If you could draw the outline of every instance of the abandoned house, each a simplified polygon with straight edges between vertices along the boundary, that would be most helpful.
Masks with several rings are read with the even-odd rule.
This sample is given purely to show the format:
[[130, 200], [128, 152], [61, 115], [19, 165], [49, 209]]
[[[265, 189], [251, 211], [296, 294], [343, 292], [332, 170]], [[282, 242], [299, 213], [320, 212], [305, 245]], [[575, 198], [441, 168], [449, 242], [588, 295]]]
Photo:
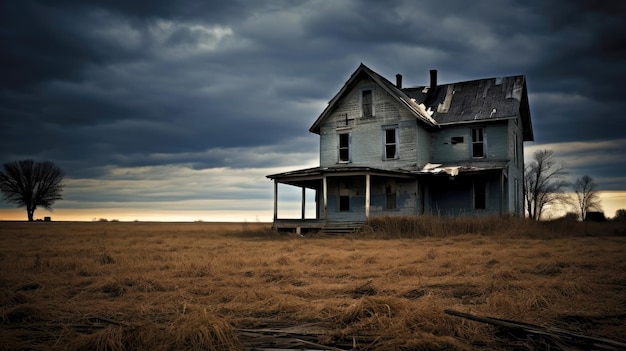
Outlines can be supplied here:
[[[430, 70], [430, 85], [403, 88], [401, 74], [397, 75], [394, 84], [361, 63], [309, 129], [320, 137], [319, 167], [291, 171], [266, 176], [274, 181], [274, 229], [302, 232], [315, 231], [343, 223], [361, 223], [371, 216], [435, 214], [445, 216], [456, 215], [513, 214], [523, 216], [523, 142], [534, 140], [525, 77], [521, 75], [476, 80], [438, 85], [436, 70]], [[278, 217], [278, 183], [302, 188], [302, 219], [282, 219]], [[315, 218], [305, 218], [305, 192], [308, 188], [315, 193]]]

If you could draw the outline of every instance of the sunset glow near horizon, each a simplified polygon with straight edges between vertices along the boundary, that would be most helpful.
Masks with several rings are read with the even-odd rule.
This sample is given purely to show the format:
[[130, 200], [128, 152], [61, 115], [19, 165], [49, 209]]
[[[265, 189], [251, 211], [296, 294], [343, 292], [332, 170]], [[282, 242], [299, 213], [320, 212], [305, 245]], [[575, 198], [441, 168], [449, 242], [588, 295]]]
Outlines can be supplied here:
[[[253, 212], [243, 210], [239, 211], [197, 210], [151, 210], [139, 208], [116, 209], [112, 208], [72, 209], [60, 207], [51, 212], [44, 209], [38, 209], [35, 213], [35, 218], [40, 219], [49, 216], [54, 221], [68, 221], [87, 222], [103, 220], [129, 222], [135, 221], [148, 222], [239, 222], [244, 223], [263, 222], [271, 222], [273, 217], [271, 202], [265, 211]], [[626, 208], [626, 191], [599, 192], [602, 210], [607, 218], [613, 218], [617, 210]], [[300, 201], [293, 201], [280, 206], [279, 213], [281, 218], [300, 218]], [[24, 209], [0, 209], [0, 221], [26, 221], [26, 214]], [[562, 208], [557, 211], [547, 211], [545, 219], [557, 218], [568, 212], [574, 212], [574, 208]], [[306, 218], [314, 218], [315, 210], [310, 197], [307, 194]]]

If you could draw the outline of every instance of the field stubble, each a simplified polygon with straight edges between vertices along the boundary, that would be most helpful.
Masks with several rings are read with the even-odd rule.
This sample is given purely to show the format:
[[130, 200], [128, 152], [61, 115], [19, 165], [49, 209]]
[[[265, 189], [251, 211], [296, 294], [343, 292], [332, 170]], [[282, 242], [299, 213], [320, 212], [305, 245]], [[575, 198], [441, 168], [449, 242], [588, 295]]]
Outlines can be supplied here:
[[325, 238], [304, 238], [274, 233], [264, 224], [170, 223], [30, 223], [0, 222], [0, 350], [218, 350], [247, 348], [239, 330], [298, 327], [316, 331], [317, 343], [328, 345], [351, 344], [354, 349], [418, 350], [423, 349], [500, 349], [504, 344], [495, 327], [446, 315], [443, 309], [448, 309], [563, 328], [591, 336], [604, 337], [624, 342], [624, 327], [626, 316], [626, 236], [589, 236], [538, 238], [527, 236], [464, 234], [433, 238], [377, 238], [373, 235]]

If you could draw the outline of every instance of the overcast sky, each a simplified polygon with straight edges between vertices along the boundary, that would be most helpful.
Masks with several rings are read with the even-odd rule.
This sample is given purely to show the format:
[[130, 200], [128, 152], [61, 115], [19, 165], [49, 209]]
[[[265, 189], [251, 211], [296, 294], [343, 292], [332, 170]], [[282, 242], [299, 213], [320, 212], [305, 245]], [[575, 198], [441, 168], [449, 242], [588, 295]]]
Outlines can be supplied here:
[[[543, 1], [480, 0], [426, 1], [231, 1], [175, 0], [134, 1], [120, 0], [0, 1], [0, 163], [28, 158], [53, 161], [66, 172], [65, 198], [54, 206], [58, 215], [80, 210], [80, 221], [107, 215], [128, 218], [167, 220], [185, 212], [204, 220], [271, 220], [273, 186], [266, 174], [318, 165], [319, 138], [307, 130], [361, 62], [394, 82], [396, 72], [404, 75], [404, 86], [428, 84], [428, 69], [438, 69], [440, 83], [522, 74], [526, 75], [536, 142], [526, 145], [527, 156], [537, 149], [550, 148], [567, 164], [572, 176], [591, 175], [604, 191], [626, 191], [626, 24], [626, 2], [593, 0]], [[14, 206], [0, 201], [0, 220], [8, 217], [1, 212]]]

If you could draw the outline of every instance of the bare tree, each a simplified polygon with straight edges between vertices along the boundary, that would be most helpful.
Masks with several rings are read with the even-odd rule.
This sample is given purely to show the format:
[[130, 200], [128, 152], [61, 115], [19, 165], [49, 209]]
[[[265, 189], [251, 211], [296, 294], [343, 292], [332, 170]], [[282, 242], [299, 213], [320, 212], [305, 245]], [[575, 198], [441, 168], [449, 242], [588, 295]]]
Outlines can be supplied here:
[[617, 222], [626, 222], [626, 209], [618, 209], [616, 212], [614, 219]]
[[591, 177], [584, 175], [576, 180], [573, 185], [573, 189], [576, 195], [578, 209], [581, 220], [585, 220], [589, 211], [594, 210], [600, 211], [601, 209], [600, 200], [596, 184]]
[[7, 201], [15, 204], [19, 207], [25, 207], [27, 212], [28, 220], [32, 222], [36, 208], [40, 206], [50, 210], [55, 201], [62, 199], [63, 181], [64, 174], [54, 163], [46, 161], [44, 162], [35, 162], [32, 160], [22, 160], [3, 164], [3, 169], [0, 173], [0, 190]]
[[556, 161], [554, 157], [554, 152], [550, 150], [538, 150], [533, 155], [533, 159], [531, 163], [525, 165], [524, 176], [524, 199], [528, 217], [535, 220], [539, 220], [548, 205], [566, 204], [570, 202], [565, 192], [568, 185], [564, 178], [567, 174], [564, 164]]

